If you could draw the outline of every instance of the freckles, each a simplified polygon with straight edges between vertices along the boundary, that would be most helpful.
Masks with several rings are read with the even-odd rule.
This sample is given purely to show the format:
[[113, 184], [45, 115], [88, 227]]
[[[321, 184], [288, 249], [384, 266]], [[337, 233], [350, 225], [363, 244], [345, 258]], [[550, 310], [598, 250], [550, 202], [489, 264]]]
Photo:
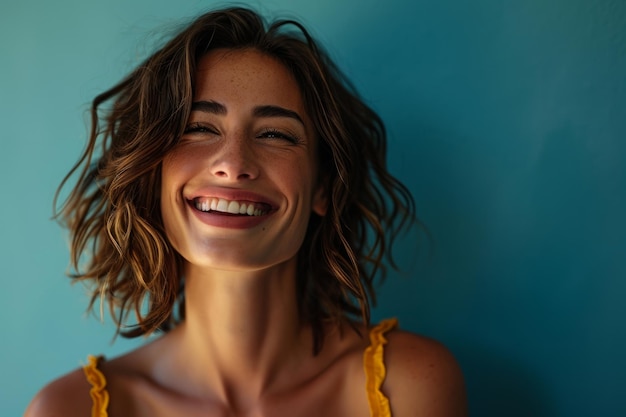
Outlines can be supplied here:
[[192, 171], [197, 164], [195, 156], [198, 156], [191, 149], [187, 150], [178, 149], [172, 151], [163, 159], [163, 175], [167, 172], [168, 176], [177, 176]]

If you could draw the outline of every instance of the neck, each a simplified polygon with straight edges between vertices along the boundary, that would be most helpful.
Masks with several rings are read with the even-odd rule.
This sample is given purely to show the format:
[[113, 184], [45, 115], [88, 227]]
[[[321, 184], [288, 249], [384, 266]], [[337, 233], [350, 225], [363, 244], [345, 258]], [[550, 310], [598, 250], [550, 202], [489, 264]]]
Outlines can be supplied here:
[[[296, 286], [296, 264], [295, 259], [265, 271], [244, 272], [187, 270], [185, 287], [186, 317], [179, 330], [180, 338], [186, 358], [199, 373], [196, 382], [208, 387], [225, 401], [232, 403], [253, 400], [280, 384], [281, 376], [292, 374], [305, 355], [312, 355], [312, 342], [309, 328], [301, 324], [298, 308]], [[233, 395], [244, 396], [246, 400], [232, 398]]]

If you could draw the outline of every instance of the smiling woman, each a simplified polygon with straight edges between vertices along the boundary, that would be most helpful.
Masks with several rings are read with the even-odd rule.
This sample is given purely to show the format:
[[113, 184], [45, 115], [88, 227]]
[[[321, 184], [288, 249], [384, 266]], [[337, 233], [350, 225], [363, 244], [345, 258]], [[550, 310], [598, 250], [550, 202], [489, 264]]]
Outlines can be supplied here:
[[[327, 211], [324, 185], [318, 180], [315, 132], [306, 114], [298, 85], [285, 66], [275, 59], [254, 49], [228, 50], [217, 49], [201, 58], [197, 71], [198, 76], [189, 124], [176, 147], [165, 156], [162, 167], [161, 210], [166, 233], [174, 249], [185, 258], [187, 266], [200, 265], [223, 271], [271, 270], [278, 265], [297, 264], [297, 252], [302, 245], [311, 213], [321, 216]], [[184, 274], [187, 285], [195, 274], [187, 269]], [[240, 207], [246, 207], [246, 212], [239, 215]]]
[[[382, 121], [362, 100], [299, 23], [281, 20], [268, 26], [251, 10], [233, 7], [200, 16], [120, 83], [94, 100], [88, 149], [66, 178], [78, 173], [78, 182], [58, 214], [72, 233], [73, 278], [96, 283], [91, 303], [101, 297], [108, 303], [122, 335], [131, 337], [160, 332], [161, 337], [123, 356], [110, 359], [92, 357], [88, 366], [67, 374], [44, 388], [31, 403], [26, 416], [169, 416], [173, 415], [362, 416], [461, 416], [465, 414], [464, 384], [454, 358], [437, 342], [396, 329], [395, 319], [369, 326], [369, 305], [375, 298], [372, 282], [391, 260], [388, 248], [397, 232], [415, 219], [412, 199], [405, 187], [388, 173], [385, 162], [386, 137]], [[91, 256], [82, 269], [78, 265], [87, 253]], [[128, 325], [133, 312], [137, 323]]]

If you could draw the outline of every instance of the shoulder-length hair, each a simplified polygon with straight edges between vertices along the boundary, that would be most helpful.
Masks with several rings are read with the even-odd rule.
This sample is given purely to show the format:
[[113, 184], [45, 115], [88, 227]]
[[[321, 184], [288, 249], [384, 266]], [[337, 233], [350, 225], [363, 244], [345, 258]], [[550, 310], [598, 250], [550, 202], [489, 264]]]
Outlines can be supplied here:
[[[159, 201], [162, 160], [183, 134], [190, 113], [198, 60], [204, 55], [216, 48], [252, 48], [279, 60], [292, 72], [300, 88], [304, 103], [319, 140], [319, 167], [326, 185], [329, 202], [327, 214], [322, 217], [312, 214], [304, 243], [299, 253], [298, 295], [302, 320], [313, 325], [316, 351], [320, 350], [323, 339], [323, 323], [358, 316], [369, 323], [370, 303], [375, 303], [374, 278], [379, 275], [384, 278], [385, 265], [394, 266], [390, 248], [396, 233], [407, 223], [415, 220], [414, 202], [408, 190], [388, 172], [386, 165], [386, 132], [380, 117], [361, 100], [352, 85], [318, 46], [302, 25], [292, 20], [277, 21], [268, 26], [256, 12], [243, 8], [231, 8], [203, 14], [147, 59], [118, 84], [92, 100], [91, 126], [88, 144], [81, 157], [60, 185], [56, 196], [74, 175], [78, 175], [77, 182], [56, 214], [71, 234], [71, 278], [93, 283], [90, 309], [98, 298], [107, 303], [120, 335], [131, 337], [149, 334], [156, 330], [167, 331], [184, 319], [184, 299], [181, 256], [170, 246], [164, 230]], [[133, 312], [138, 323], [130, 326], [126, 323]]]

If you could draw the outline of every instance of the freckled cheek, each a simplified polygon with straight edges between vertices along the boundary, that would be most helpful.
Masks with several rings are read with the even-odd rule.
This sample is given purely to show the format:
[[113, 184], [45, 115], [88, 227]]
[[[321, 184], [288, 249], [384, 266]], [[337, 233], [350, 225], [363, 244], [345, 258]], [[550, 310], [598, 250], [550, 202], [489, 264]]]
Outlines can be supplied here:
[[289, 189], [293, 190], [308, 200], [310, 200], [313, 191], [313, 187], [315, 180], [315, 171], [305, 163], [291, 166], [283, 175], [283, 178], [288, 181], [287, 185]]
[[164, 158], [162, 166], [162, 177], [164, 182], [169, 179], [183, 178], [193, 172], [201, 163], [197, 152], [195, 153], [187, 151], [173, 151]]
[[182, 159], [168, 159], [163, 161], [161, 175], [161, 211], [164, 216], [167, 215], [167, 211], [172, 211], [172, 207], [182, 203], [182, 193], [185, 183], [189, 177], [189, 166], [184, 163]]

